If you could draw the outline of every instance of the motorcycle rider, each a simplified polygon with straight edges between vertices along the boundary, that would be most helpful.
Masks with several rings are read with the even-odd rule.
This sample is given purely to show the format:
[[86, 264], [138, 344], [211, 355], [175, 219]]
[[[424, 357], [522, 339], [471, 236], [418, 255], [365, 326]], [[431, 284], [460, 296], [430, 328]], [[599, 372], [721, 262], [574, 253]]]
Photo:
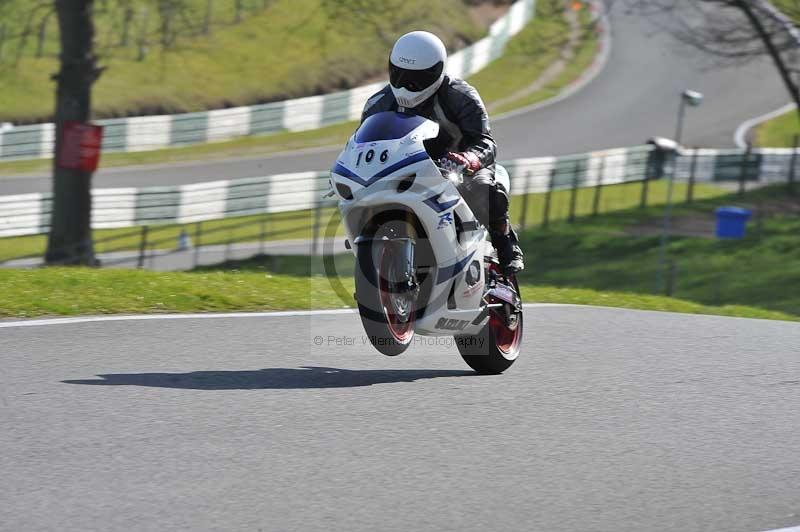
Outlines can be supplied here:
[[381, 112], [396, 111], [418, 115], [436, 122], [440, 125], [439, 136], [425, 143], [430, 156], [442, 166], [449, 168], [464, 168], [464, 180], [458, 187], [462, 196], [477, 218], [488, 229], [502, 268], [507, 273], [516, 273], [524, 268], [522, 251], [508, 217], [509, 192], [495, 180], [495, 159], [497, 147], [491, 135], [487, 111], [477, 91], [463, 80], [445, 75], [447, 53], [443, 42], [431, 32], [415, 31], [399, 37], [392, 50], [389, 61], [390, 84], [368, 99], [362, 114], [362, 122], [371, 115]]

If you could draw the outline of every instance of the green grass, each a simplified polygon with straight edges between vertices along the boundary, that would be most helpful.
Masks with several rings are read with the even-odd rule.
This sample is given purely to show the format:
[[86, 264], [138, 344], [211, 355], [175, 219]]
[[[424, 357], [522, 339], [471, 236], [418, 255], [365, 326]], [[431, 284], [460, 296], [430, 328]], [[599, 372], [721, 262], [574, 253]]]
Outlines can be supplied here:
[[800, 24], [800, 4], [795, 0], [773, 0], [772, 4], [779, 9], [782, 13], [786, 15], [796, 23], [794, 24]]
[[[157, 41], [158, 13], [154, 6], [148, 6], [149, 52], [143, 61], [136, 61], [136, 46], [112, 47], [111, 43], [118, 41], [119, 15], [97, 7], [97, 33], [101, 64], [107, 68], [95, 86], [92, 104], [96, 117], [183, 112], [263, 102], [322, 93], [353, 86], [382, 72], [393, 37], [415, 28], [435, 31], [453, 48], [478, 39], [485, 31], [470, 16], [461, 0], [409, 0], [388, 6], [376, 0], [365, 1], [367, 8], [348, 12], [348, 3], [325, 0], [273, 0], [266, 9], [250, 9], [241, 23], [233, 24], [231, 7], [216, 15], [228, 22], [215, 26], [209, 36], [180, 37], [173, 49], [164, 52]], [[48, 44], [44, 58], [34, 58], [30, 44], [17, 67], [10, 60], [11, 42], [6, 43], [5, 60], [0, 63], [0, 121], [41, 121], [50, 118], [53, 108], [53, 86], [50, 75], [57, 70], [57, 30], [54, 18], [49, 25]], [[3, 19], [11, 20], [30, 11], [30, 1], [13, 0], [0, 6]], [[202, 16], [206, 0], [188, 0], [195, 25]], [[137, 28], [145, 23], [144, 4], [137, 1]], [[232, 5], [230, 1], [218, 2], [217, 6]], [[113, 11], [118, 2], [108, 1]], [[16, 31], [20, 28], [13, 24], [8, 28]]]
[[132, 270], [51, 268], [42, 270], [0, 270], [0, 287], [4, 296], [0, 300], [0, 317], [29, 317], [43, 315], [66, 315], [89, 314], [216, 311], [231, 310], [263, 310], [333, 308], [345, 306], [329, 287], [326, 279], [262, 273], [241, 274], [233, 272], [161, 273]]
[[529, 106], [557, 96], [561, 90], [579, 78], [592, 63], [597, 53], [598, 42], [595, 33], [591, 32], [583, 36], [576, 50], [576, 54], [559, 75], [544, 87], [539, 90], [498, 107], [495, 111], [501, 113], [512, 111], [516, 109]]
[[479, 91], [484, 102], [489, 104], [525, 88], [538, 78], [545, 69], [559, 58], [561, 50], [567, 44], [569, 26], [563, 14], [563, 3], [559, 0], [542, 0], [537, 2], [535, 18], [507, 44], [502, 57], [494, 61], [484, 69], [472, 76], [469, 80]]
[[[182, 273], [160, 273], [145, 271], [87, 269], [83, 268], [51, 268], [40, 270], [0, 270], [0, 288], [4, 296], [0, 301], [0, 317], [21, 318], [55, 315], [82, 315], [181, 312], [260, 311], [270, 310], [344, 308], [355, 306], [352, 299], [353, 283], [352, 277], [341, 278], [341, 289], [337, 292], [324, 276], [307, 277], [256, 271], [209, 271]], [[639, 309], [772, 319], [798, 320], [797, 316], [739, 305], [716, 307], [670, 298], [636, 294], [603, 292], [587, 289], [524, 285], [522, 289], [524, 301], [608, 306]]]
[[[541, 89], [520, 97], [496, 107], [493, 111], [498, 114], [529, 106], [557, 96], [560, 91], [580, 77], [585, 70], [590, 67], [598, 52], [598, 38], [594, 27], [589, 24], [590, 16], [585, 8], [580, 15], [582, 33], [574, 51], [574, 55], [558, 75]], [[534, 48], [537, 36], [536, 32], [526, 33], [525, 31], [520, 33], [520, 41], [526, 42], [522, 40], [533, 41], [529, 45], [531, 54], [528, 59], [530, 62], [530, 57], [536, 57]], [[522, 45], [514, 50], [524, 49]], [[556, 59], [559, 54], [556, 53], [552, 60]], [[523, 61], [525, 56], [521, 54]]]
[[[641, 201], [642, 183], [630, 183], [602, 187], [598, 203], [598, 213], [605, 213], [638, 208]], [[526, 201], [524, 196], [516, 196], [512, 198], [510, 211], [512, 219], [515, 223], [530, 226], [537, 226], [543, 224], [547, 194], [529, 194]], [[569, 218], [572, 192], [568, 190], [553, 191], [550, 204], [549, 221], [563, 221]], [[596, 188], [584, 188], [577, 191], [575, 205], [575, 215], [579, 217], [593, 214]], [[667, 196], [667, 183], [658, 181], [648, 183], [647, 205], [652, 206], [665, 205]], [[722, 188], [705, 185], [695, 185], [693, 194], [695, 199], [703, 199], [723, 196], [728, 193]], [[688, 190], [688, 185], [683, 183], [674, 183], [673, 200], [679, 204], [685, 200]]]
[[796, 109], [760, 124], [755, 131], [755, 144], [764, 147], [795, 147], [794, 141], [796, 136], [800, 135], [800, 122]]
[[[592, 305], [648, 310], [773, 319], [800, 320], [800, 307], [790, 311], [769, 310], [734, 301], [718, 305], [650, 294], [646, 288], [639, 292], [622, 288], [615, 291], [549, 285], [539, 281], [538, 276], [529, 272], [521, 277], [523, 297], [526, 302]], [[352, 306], [352, 272], [356, 262], [350, 253], [334, 256], [327, 269], [319, 260], [313, 261], [307, 257], [287, 256], [261, 256], [243, 260], [232, 261], [219, 265], [202, 267], [200, 271], [234, 271], [240, 274], [263, 274], [280, 275], [289, 272], [298, 277], [320, 276], [326, 271], [335, 272], [334, 277], [340, 281], [322, 289], [324, 294], [330, 291], [339, 293], [342, 304]], [[551, 250], [556, 255], [564, 255], [564, 251]], [[531, 255], [531, 247], [526, 247], [526, 254]], [[560, 234], [558, 228], [553, 234]], [[622, 214], [623, 219], [628, 215]]]
[[[503, 56], [469, 79], [479, 90], [485, 102], [489, 104], [533, 83], [547, 66], [557, 58], [566, 38], [567, 25], [556, 0], [543, 0], [537, 7], [537, 16], [526, 28], [511, 40]], [[230, 141], [152, 151], [128, 153], [104, 153], [101, 162], [102, 167], [112, 167], [179, 162], [265, 155], [271, 153], [308, 148], [343, 144], [357, 126], [357, 122], [347, 122], [311, 131], [247, 137]], [[593, 31], [587, 30], [575, 56], [560, 75], [543, 89], [514, 101], [506, 103], [495, 111], [503, 112], [549, 98], [580, 75], [591, 62], [596, 52], [596, 37]], [[23, 173], [40, 173], [49, 171], [53, 163], [49, 159], [0, 162], [0, 175], [15, 175]]]
[[730, 317], [800, 321], [799, 315], [742, 305], [706, 305], [677, 298], [636, 293], [549, 286], [532, 286], [524, 283], [521, 288], [523, 299], [528, 302], [588, 305], [644, 310], [725, 316]]
[[[754, 307], [800, 317], [800, 219], [789, 214], [762, 219], [761, 223], [751, 222], [748, 237], [740, 241], [721, 241], [711, 238], [689, 237], [672, 237], [668, 246], [668, 258], [676, 264], [673, 296], [702, 305]], [[523, 241], [528, 267], [521, 278], [525, 282], [553, 286], [650, 295], [656, 291], [660, 240], [658, 230], [663, 209], [652, 208], [645, 211], [633, 210], [580, 219], [575, 224], [555, 223], [547, 230], [534, 230], [525, 234]], [[735, 195], [719, 196], [676, 208], [675, 216], [699, 220], [701, 216], [711, 217], [715, 207], [725, 204], [742, 204], [746, 206], [769, 206], [782, 198], [785, 191], [781, 188], [763, 190], [748, 194], [743, 200]], [[631, 228], [644, 222], [656, 229], [639, 237], [628, 234]]]

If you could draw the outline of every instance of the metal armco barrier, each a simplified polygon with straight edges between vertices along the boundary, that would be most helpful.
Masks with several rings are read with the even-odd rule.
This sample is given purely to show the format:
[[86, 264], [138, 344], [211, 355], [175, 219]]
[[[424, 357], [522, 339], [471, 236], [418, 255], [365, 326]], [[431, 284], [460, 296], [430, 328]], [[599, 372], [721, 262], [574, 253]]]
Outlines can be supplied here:
[[[512, 195], [523, 195], [553, 191], [596, 187], [595, 209], [599, 200], [600, 186], [642, 181], [642, 201], [646, 202], [647, 182], [662, 175], [674, 175], [677, 180], [694, 183], [739, 182], [741, 187], [752, 181], [765, 184], [791, 182], [798, 169], [792, 167], [799, 163], [793, 149], [754, 149], [748, 154], [740, 150], [683, 150], [677, 157], [668, 158], [661, 169], [662, 160], [653, 146], [638, 146], [559, 157], [543, 157], [519, 159], [505, 162], [512, 181]], [[328, 172], [303, 172], [165, 187], [94, 189], [92, 219], [94, 229], [117, 228], [165, 224], [182, 224], [247, 215], [299, 211], [333, 206], [336, 201], [320, 199], [328, 189]], [[48, 233], [52, 202], [49, 193], [0, 196], [0, 237], [41, 234]]]
[[[103, 150], [107, 152], [129, 152], [155, 150], [176, 146], [227, 140], [243, 136], [311, 130], [346, 121], [359, 119], [366, 100], [387, 83], [379, 82], [345, 91], [259, 105], [181, 114], [98, 120], [97, 123], [104, 126]], [[448, 61], [448, 74], [462, 78], [476, 73], [501, 55], [509, 39], [518, 33], [534, 17], [535, 0], [517, 0], [505, 15], [492, 24], [488, 36], [468, 47], [452, 54]], [[48, 158], [52, 157], [54, 146], [54, 123], [13, 127], [9, 130], [0, 130], [0, 160]]]

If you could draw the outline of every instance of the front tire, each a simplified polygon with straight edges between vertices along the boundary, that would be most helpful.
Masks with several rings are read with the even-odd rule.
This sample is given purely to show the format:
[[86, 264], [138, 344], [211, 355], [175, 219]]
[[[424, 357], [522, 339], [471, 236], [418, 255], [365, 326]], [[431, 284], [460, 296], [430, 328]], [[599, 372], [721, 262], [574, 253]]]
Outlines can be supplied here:
[[405, 296], [391, 292], [389, 288], [397, 276], [393, 269], [399, 262], [395, 256], [397, 248], [384, 242], [375, 250], [374, 240], [359, 244], [355, 272], [356, 297], [362, 324], [371, 344], [381, 353], [388, 356], [395, 356], [404, 352], [412, 342], [414, 335], [414, 325], [416, 313], [416, 300], [410, 295]]

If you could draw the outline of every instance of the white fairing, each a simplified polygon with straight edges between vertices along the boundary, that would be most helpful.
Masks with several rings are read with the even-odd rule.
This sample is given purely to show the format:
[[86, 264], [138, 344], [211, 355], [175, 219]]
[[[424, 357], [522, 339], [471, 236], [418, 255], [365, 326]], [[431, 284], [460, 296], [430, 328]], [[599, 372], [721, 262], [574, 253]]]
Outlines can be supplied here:
[[[433, 335], [476, 334], [486, 322], [486, 318], [473, 322], [479, 316], [484, 284], [484, 255], [491, 251], [491, 246], [486, 240], [486, 231], [481, 227], [452, 182], [442, 177], [441, 172], [427, 154], [422, 141], [437, 136], [438, 123], [417, 118], [422, 123], [402, 138], [367, 142], [356, 142], [357, 135], [351, 137], [332, 170], [331, 183], [339, 199], [339, 205], [348, 239], [352, 242], [359, 234], [365, 210], [375, 211], [388, 206], [400, 206], [414, 213], [423, 225], [435, 257], [435, 265], [429, 276], [434, 280], [424, 316], [415, 323], [416, 333]], [[456, 217], [463, 222], [475, 223], [475, 227], [458, 235], [456, 231]], [[472, 272], [479, 271], [478, 280], [469, 285], [466, 274], [472, 265]], [[412, 175], [416, 176], [408, 190], [398, 191], [398, 185], [406, 179], [406, 185]], [[455, 307], [448, 309], [448, 300], [452, 290]], [[352, 192], [352, 198], [348, 199], [347, 189]], [[453, 330], [455, 324], [462, 328]]]

